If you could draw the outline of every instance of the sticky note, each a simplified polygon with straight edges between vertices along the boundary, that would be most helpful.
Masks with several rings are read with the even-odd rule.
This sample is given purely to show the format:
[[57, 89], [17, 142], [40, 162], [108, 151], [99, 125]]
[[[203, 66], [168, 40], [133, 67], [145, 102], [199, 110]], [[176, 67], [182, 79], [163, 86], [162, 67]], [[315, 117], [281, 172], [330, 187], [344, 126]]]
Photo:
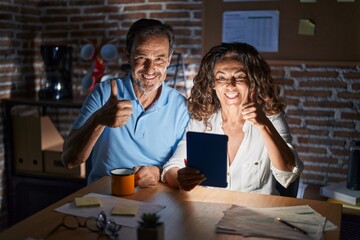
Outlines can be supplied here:
[[135, 216], [137, 212], [139, 207], [138, 206], [126, 205], [118, 205], [114, 207], [113, 208], [111, 212], [112, 215], [132, 216]]
[[75, 198], [75, 203], [76, 207], [97, 207], [101, 205], [101, 203], [99, 199], [95, 197], [77, 197], [79, 198]]
[[308, 19], [300, 19], [299, 21], [299, 25], [298, 34], [302, 35], [306, 35], [313, 36], [315, 33], [315, 24]]

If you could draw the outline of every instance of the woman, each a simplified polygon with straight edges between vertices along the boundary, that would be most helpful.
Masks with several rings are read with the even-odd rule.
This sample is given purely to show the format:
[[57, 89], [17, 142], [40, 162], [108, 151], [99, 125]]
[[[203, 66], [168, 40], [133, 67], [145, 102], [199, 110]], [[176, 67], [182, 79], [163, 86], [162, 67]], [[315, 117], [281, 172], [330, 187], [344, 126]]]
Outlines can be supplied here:
[[[286, 188], [298, 178], [303, 168], [303, 163], [299, 159], [291, 143], [292, 138], [284, 116], [284, 107], [279, 98], [279, 88], [275, 83], [270, 74], [270, 68], [254, 47], [244, 43], [225, 43], [214, 47], [206, 54], [202, 60], [198, 74], [194, 77], [194, 83], [188, 103], [188, 107], [191, 117], [187, 131], [205, 132], [228, 135], [228, 189], [239, 191], [278, 195], [275, 185], [277, 181]], [[163, 167], [162, 181], [174, 187], [179, 187], [184, 190], [189, 191], [202, 182], [206, 177], [197, 170], [185, 166], [186, 150], [186, 140], [185, 135], [173, 156]]]

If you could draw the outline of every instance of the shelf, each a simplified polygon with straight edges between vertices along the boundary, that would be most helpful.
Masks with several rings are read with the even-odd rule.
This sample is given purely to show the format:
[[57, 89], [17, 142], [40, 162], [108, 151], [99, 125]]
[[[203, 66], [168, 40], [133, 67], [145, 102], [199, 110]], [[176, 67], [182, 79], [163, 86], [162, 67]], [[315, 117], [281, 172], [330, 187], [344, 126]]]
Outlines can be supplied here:
[[4, 109], [3, 113], [4, 135], [5, 159], [5, 171], [6, 181], [5, 196], [7, 208], [8, 223], [8, 227], [61, 199], [86, 185], [86, 178], [72, 178], [61, 175], [53, 174], [49, 174], [45, 172], [15, 171], [15, 166], [13, 136], [14, 132], [12, 118], [12, 107], [19, 106], [39, 107], [42, 116], [45, 116], [48, 108], [53, 108], [57, 109], [64, 108], [80, 109], [84, 100], [80, 99], [53, 100], [33, 98], [18, 97], [16, 98], [1, 99]]

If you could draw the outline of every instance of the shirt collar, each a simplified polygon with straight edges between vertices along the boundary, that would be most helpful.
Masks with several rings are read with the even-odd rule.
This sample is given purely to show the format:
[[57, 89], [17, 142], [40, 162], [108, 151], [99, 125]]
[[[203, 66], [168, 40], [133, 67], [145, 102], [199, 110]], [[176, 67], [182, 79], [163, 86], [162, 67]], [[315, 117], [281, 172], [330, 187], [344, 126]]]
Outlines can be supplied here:
[[130, 77], [129, 75], [127, 76], [123, 79], [124, 83], [124, 88], [128, 91], [123, 91], [123, 96], [121, 96], [125, 99], [132, 100], [137, 100], [134, 90], [132, 82]]
[[[169, 91], [170, 93], [170, 87], [166, 84], [163, 82], [161, 86], [160, 85], [161, 91], [159, 98], [156, 101], [151, 107], [153, 109], [161, 108], [162, 107], [166, 105], [167, 105], [168, 101]], [[135, 100], [139, 101], [135, 94], [133, 84], [130, 76], [126, 76], [123, 80], [124, 82], [124, 86], [127, 90], [128, 91], [124, 91], [123, 94], [124, 99]]]
[[[216, 131], [221, 131], [219, 130], [223, 131], [222, 129], [222, 125], [223, 123], [221, 113], [221, 109], [219, 109], [215, 112], [214, 117], [214, 119], [216, 123], [220, 123], [219, 124], [215, 124], [217, 127], [218, 125], [220, 129], [216, 129]], [[243, 126], [243, 128], [242, 128], [244, 133], [248, 132], [251, 126], [251, 124], [247, 121], [246, 120]]]

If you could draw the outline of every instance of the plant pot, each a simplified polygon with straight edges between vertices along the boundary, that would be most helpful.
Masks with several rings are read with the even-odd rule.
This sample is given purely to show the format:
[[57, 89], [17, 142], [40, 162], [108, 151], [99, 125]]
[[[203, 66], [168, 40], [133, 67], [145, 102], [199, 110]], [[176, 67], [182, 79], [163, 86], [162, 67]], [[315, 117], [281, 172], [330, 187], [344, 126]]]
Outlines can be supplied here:
[[162, 223], [155, 228], [148, 228], [138, 227], [137, 230], [137, 239], [140, 240], [164, 240], [164, 224]]

